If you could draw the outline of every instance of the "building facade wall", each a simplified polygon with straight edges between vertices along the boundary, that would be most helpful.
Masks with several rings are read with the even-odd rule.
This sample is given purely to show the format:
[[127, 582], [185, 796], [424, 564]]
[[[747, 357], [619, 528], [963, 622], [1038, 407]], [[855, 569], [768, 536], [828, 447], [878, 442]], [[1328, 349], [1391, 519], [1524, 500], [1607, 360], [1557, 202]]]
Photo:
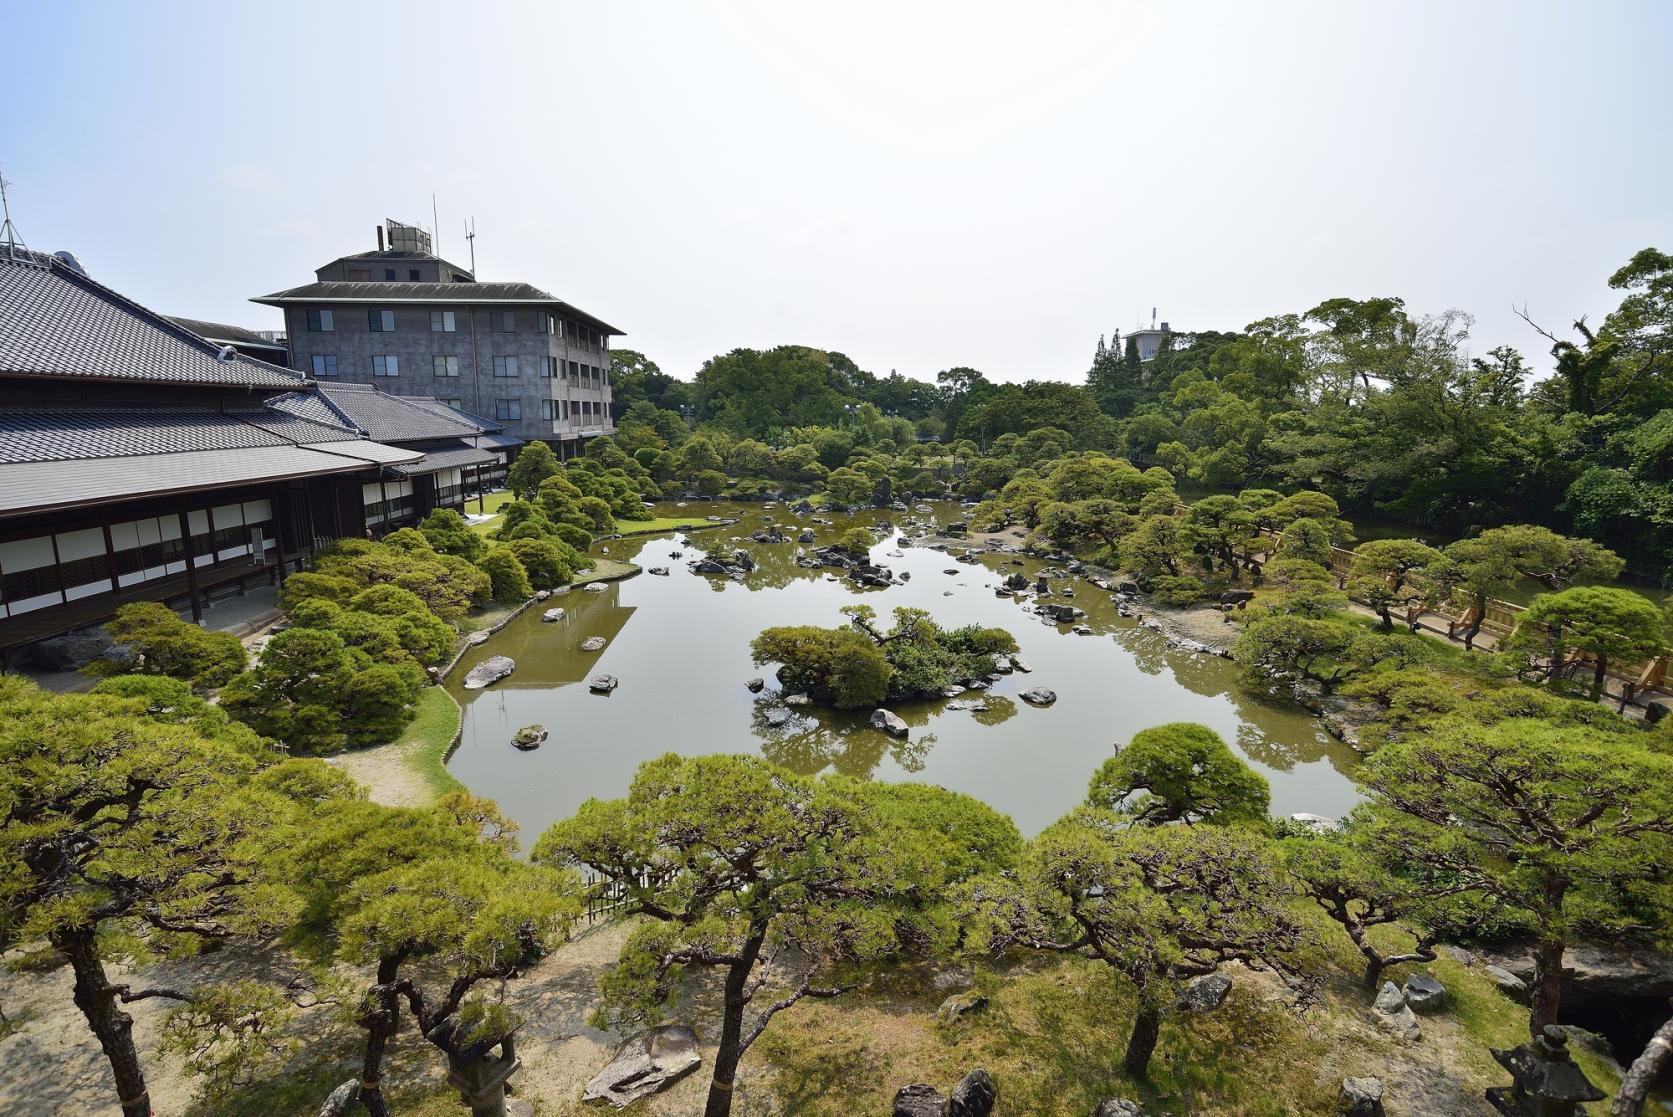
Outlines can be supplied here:
[[[321, 383], [369, 384], [395, 395], [435, 396], [503, 424], [508, 432], [522, 438], [561, 441], [611, 431], [608, 337], [592, 344], [571, 321], [558, 333], [543, 332], [540, 324], [555, 312], [540, 304], [325, 304], [285, 308], [294, 368], [316, 376], [315, 356], [335, 357], [335, 373], [318, 373]], [[308, 329], [308, 310], [331, 310], [334, 324], [331, 332]], [[393, 315], [394, 331], [372, 331], [369, 312], [389, 311]], [[453, 314], [453, 331], [432, 330], [432, 311]], [[377, 375], [375, 357], [396, 357], [396, 375]], [[455, 358], [458, 375], [437, 375], [437, 357]], [[511, 313], [516, 328], [504, 330], [500, 315]]]

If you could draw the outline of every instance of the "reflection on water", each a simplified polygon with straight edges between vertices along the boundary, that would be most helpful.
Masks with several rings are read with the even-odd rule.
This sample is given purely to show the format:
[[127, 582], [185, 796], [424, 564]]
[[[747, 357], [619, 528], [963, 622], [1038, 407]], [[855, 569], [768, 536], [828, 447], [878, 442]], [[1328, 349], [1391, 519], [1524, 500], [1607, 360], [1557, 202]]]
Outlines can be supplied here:
[[[895, 709], [912, 730], [904, 742], [868, 727], [869, 712], [782, 707], [775, 679], [758, 695], [747, 691], [745, 680], [766, 674], [750, 662], [749, 641], [764, 627], [781, 624], [837, 625], [860, 592], [834, 574], [795, 565], [798, 543], [756, 544], [748, 536], [775, 519], [794, 537], [810, 527], [823, 545], [851, 526], [890, 520], [911, 532], [913, 522], [962, 518], [957, 506], [939, 506], [932, 515], [879, 512], [830, 516], [826, 525], [782, 507], [714, 505], [701, 511], [743, 517], [729, 527], [610, 543], [611, 557], [670, 569], [667, 577], [641, 575], [597, 593], [574, 589], [525, 614], [467, 657], [449, 685], [465, 707], [464, 738], [449, 768], [474, 791], [495, 798], [533, 836], [589, 798], [622, 795], [639, 762], [664, 753], [754, 752], [802, 774], [831, 770], [858, 778], [919, 779], [972, 794], [1010, 813], [1025, 832], [1035, 832], [1079, 802], [1096, 767], [1137, 730], [1166, 721], [1198, 721], [1219, 731], [1272, 783], [1274, 812], [1343, 813], [1355, 800], [1352, 752], [1322, 733], [1316, 721], [1293, 706], [1267, 702], [1240, 691], [1230, 662], [1169, 648], [1162, 636], [1117, 615], [1106, 594], [1073, 578], [1054, 582], [1054, 591], [1072, 590], [1091, 636], [1040, 620], [1023, 600], [994, 592], [1003, 577], [1019, 569], [1032, 580], [1048, 563], [985, 555], [978, 566], [885, 535], [872, 557], [911, 577], [904, 584], [863, 591], [884, 619], [897, 605], [929, 609], [943, 625], [1000, 625], [1012, 631], [1034, 673], [1009, 675], [958, 702], [907, 703]], [[743, 583], [690, 573], [684, 563], [711, 551], [723, 556], [740, 547], [748, 548], [759, 567]], [[517, 672], [487, 691], [465, 692], [458, 685], [471, 665], [495, 653], [513, 657]], [[522, 754], [508, 744], [514, 730], [531, 722], [546, 725], [551, 736], [539, 750]], [[1049, 687], [1060, 697], [1049, 709], [1026, 706], [1014, 696], [1031, 685]], [[584, 680], [601, 672], [619, 677], [621, 686], [609, 696], [589, 694]], [[551, 605], [565, 608], [565, 620], [547, 624], [541, 614]], [[582, 641], [595, 635], [607, 641], [600, 652], [580, 651]]]

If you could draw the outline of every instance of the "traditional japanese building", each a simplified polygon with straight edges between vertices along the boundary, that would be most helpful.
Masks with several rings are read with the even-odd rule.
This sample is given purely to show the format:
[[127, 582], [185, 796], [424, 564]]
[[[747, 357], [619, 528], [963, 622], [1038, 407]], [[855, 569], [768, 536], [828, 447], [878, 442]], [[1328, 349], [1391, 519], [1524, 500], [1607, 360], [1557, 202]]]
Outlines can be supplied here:
[[231, 341], [210, 340], [183, 322], [158, 315], [100, 284], [63, 259], [0, 243], [0, 653], [104, 619], [129, 600], [162, 600], [198, 616], [210, 596], [280, 580], [326, 539], [383, 532], [436, 506], [462, 506], [467, 495], [503, 475], [506, 451], [518, 443], [495, 425], [452, 410], [435, 399], [398, 401], [374, 389], [343, 386], [320, 394], [310, 377], [246, 355]]

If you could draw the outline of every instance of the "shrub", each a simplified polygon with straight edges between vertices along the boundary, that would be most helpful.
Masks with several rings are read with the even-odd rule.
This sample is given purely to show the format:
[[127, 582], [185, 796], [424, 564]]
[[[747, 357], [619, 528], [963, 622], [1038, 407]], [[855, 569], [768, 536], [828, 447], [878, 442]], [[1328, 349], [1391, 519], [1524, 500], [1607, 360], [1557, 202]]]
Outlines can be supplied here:
[[544, 539], [521, 539], [507, 545], [511, 552], [524, 568], [530, 586], [535, 589], [551, 589], [572, 581], [581, 564], [579, 557], [570, 545], [554, 540]]
[[493, 548], [476, 564], [490, 578], [492, 589], [492, 600], [503, 603], [511, 603], [525, 600], [532, 595], [533, 591], [526, 571], [510, 546]]
[[1152, 591], [1156, 599], [1163, 604], [1179, 607], [1184, 607], [1200, 603], [1205, 595], [1205, 588], [1196, 578], [1164, 575], [1154, 578], [1152, 582]]
[[598, 496], [584, 496], [576, 504], [578, 511], [590, 521], [595, 532], [602, 533], [614, 532], [617, 527], [610, 503]]
[[240, 640], [231, 633], [207, 631], [184, 620], [161, 603], [143, 602], [122, 606], [106, 627], [116, 642], [131, 645], [134, 663], [121, 665], [100, 658], [86, 667], [89, 674], [151, 674], [186, 680], [199, 690], [220, 687], [246, 667], [246, 656]]
[[457, 511], [450, 509], [436, 509], [427, 516], [418, 529], [437, 553], [455, 555], [472, 561], [479, 558], [486, 546], [485, 540], [473, 530]]
[[700, 494], [707, 497], [717, 497], [726, 490], [727, 480], [725, 474], [715, 470], [703, 470], [696, 473], [692, 478], [692, 484], [695, 490]]

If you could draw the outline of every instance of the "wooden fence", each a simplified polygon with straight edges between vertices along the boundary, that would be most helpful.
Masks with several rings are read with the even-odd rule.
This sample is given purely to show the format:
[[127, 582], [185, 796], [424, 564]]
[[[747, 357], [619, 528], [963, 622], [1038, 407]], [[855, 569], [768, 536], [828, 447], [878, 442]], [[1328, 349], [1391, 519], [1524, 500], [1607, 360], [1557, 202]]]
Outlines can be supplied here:
[[[611, 919], [628, 907], [632, 900], [631, 889], [627, 882], [613, 878], [607, 878], [589, 869], [582, 871], [586, 897], [584, 916], [585, 924], [590, 927], [596, 922]], [[646, 890], [659, 886], [669, 878], [670, 873], [646, 873], [635, 878], [633, 886]]]

